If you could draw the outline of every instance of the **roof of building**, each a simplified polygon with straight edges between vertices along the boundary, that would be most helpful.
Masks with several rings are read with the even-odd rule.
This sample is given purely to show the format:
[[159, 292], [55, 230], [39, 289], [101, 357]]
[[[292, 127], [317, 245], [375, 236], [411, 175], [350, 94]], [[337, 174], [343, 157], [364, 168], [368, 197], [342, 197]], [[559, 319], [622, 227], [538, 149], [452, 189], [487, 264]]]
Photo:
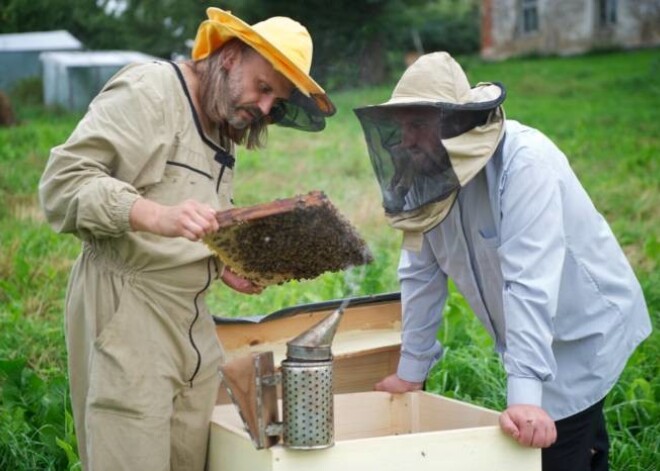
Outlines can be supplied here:
[[78, 50], [83, 48], [83, 44], [66, 30], [58, 30], [56, 31], [35, 32], [0, 34], [0, 52], [17, 51], [37, 51], [60, 50]]
[[77, 52], [45, 52], [40, 55], [40, 60], [45, 63], [57, 63], [69, 67], [108, 66], [121, 65], [134, 62], [144, 62], [152, 60], [157, 60], [158, 58], [140, 52], [132, 51], [81, 51]]

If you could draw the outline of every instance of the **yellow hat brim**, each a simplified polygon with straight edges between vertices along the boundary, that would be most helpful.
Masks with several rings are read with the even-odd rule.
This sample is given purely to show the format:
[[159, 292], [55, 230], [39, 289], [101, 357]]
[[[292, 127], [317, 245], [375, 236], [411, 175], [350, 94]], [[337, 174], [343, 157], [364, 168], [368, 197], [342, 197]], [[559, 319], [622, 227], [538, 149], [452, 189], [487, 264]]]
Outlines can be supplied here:
[[305, 95], [313, 99], [321, 112], [329, 116], [335, 113], [335, 108], [322, 87], [312, 79], [310, 75], [301, 69], [283, 52], [260, 34], [253, 27], [226, 11], [211, 6], [207, 11], [209, 19], [202, 22], [198, 29], [192, 53], [193, 60], [200, 60], [207, 57], [229, 40], [236, 38], [247, 44], [273, 65], [274, 69], [282, 74], [289, 80]]

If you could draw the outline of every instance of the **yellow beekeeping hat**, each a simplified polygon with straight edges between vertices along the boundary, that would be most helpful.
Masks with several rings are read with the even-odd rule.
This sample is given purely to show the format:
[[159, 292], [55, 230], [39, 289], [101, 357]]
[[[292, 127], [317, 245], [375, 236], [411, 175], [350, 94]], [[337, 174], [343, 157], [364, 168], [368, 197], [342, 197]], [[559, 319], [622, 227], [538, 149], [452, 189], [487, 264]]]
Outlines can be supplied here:
[[329, 116], [335, 113], [335, 107], [321, 86], [314, 81], [310, 75], [313, 51], [312, 37], [304, 26], [288, 17], [273, 17], [252, 25], [249, 25], [229, 12], [211, 6], [207, 11], [208, 19], [202, 22], [198, 29], [192, 52], [192, 59], [197, 60], [205, 58], [228, 41], [236, 38], [249, 45], [271, 63], [275, 69], [287, 78], [306, 96], [310, 97], [323, 115]]

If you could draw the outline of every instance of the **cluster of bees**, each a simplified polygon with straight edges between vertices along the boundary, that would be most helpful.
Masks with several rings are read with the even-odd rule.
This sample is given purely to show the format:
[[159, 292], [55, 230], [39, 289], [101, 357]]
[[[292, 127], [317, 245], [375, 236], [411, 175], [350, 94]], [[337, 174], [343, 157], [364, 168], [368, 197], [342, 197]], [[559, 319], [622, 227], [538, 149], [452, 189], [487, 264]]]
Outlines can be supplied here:
[[279, 284], [292, 280], [312, 279], [328, 271], [334, 272], [372, 262], [372, 255], [365, 243], [350, 223], [336, 209], [323, 194], [320, 203], [307, 205], [299, 201], [287, 211], [251, 219], [237, 220], [230, 226], [224, 227], [205, 239], [206, 243], [232, 271], [260, 286]]

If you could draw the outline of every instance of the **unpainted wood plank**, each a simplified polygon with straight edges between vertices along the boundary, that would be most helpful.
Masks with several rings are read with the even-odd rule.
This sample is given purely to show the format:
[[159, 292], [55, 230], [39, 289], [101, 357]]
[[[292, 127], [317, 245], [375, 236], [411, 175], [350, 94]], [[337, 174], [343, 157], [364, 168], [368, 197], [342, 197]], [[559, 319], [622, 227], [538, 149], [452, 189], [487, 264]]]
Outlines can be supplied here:
[[334, 407], [335, 411], [335, 440], [350, 440], [354, 439], [390, 435], [394, 433], [392, 429], [391, 410], [392, 397], [389, 393], [379, 392], [369, 392], [371, 393], [343, 394], [335, 395]]
[[215, 423], [212, 423], [209, 441], [209, 448], [207, 462], [207, 469], [210, 471], [273, 471], [273, 457], [270, 449], [258, 450], [255, 448], [246, 433], [238, 433], [234, 430], [219, 426]]
[[480, 426], [498, 425], [499, 421], [499, 413], [495, 411], [461, 401], [456, 400], [424, 392], [420, 392], [417, 396], [418, 403], [416, 408], [425, 412], [419, 418], [418, 431], [445, 430], [465, 428]]
[[239, 207], [217, 212], [216, 217], [220, 229], [228, 228], [248, 222], [290, 212], [297, 208], [319, 206], [328, 203], [327, 197], [321, 192], [317, 190], [304, 195], [300, 195], [292, 198], [280, 199], [247, 207]]
[[463, 471], [541, 471], [541, 458], [539, 449], [525, 448], [518, 445], [495, 426], [487, 427], [370, 438], [342, 441], [337, 441], [334, 447], [312, 452], [296, 452], [277, 446], [270, 449], [273, 455], [273, 471], [307, 471], [312, 470], [335, 471], [363, 471], [367, 470], [390, 471], [412, 470], [419, 471], [436, 471], [440, 470]]
[[[396, 330], [370, 330], [368, 331], [356, 331], [338, 332], [334, 337], [331, 349], [335, 358], [353, 355], [362, 355], [366, 352], [374, 352], [394, 346], [398, 347], [400, 344], [400, 332]], [[273, 342], [269, 343], [262, 343], [257, 346], [247, 346], [233, 350], [226, 355], [228, 359], [238, 358], [249, 355], [256, 352], [263, 352], [272, 351], [273, 353], [275, 364], [278, 365], [286, 358], [286, 343], [282, 342]]]
[[[354, 354], [334, 356], [334, 394], [341, 394], [357, 392], [372, 391], [376, 383], [386, 376], [396, 371], [400, 354], [400, 349], [399, 345], [372, 350], [368, 350]], [[226, 404], [231, 402], [223, 385], [219, 390], [216, 404]], [[279, 369], [280, 362], [276, 366]]]
[[397, 345], [390, 347], [381, 349], [361, 352], [363, 354], [348, 355], [346, 356], [336, 355], [334, 362], [334, 390], [336, 394], [342, 394], [356, 392], [373, 391], [374, 385], [380, 380], [386, 376], [396, 371], [400, 354], [400, 347]]
[[229, 430], [233, 433], [243, 436], [249, 440], [249, 436], [245, 430], [244, 425], [236, 408], [233, 404], [225, 404], [214, 407], [211, 418], [211, 423], [215, 424], [221, 427]]
[[[261, 349], [265, 343], [269, 348], [272, 343], [285, 343], [311, 327], [333, 312], [333, 308], [309, 313], [303, 313], [259, 323], [217, 324], [216, 333], [228, 356], [232, 355], [235, 350], [241, 350], [245, 348]], [[359, 330], [365, 331], [374, 330], [400, 330], [401, 314], [400, 301], [394, 301], [367, 305], [351, 307], [350, 304], [345, 310], [337, 330], [338, 334], [343, 332]]]
[[[236, 412], [231, 410], [231, 406], [219, 406], [215, 408], [212, 421], [210, 471], [306, 471], [313, 469], [328, 471], [361, 471], [372, 469], [383, 471], [399, 471], [403, 469], [414, 469], [418, 471], [445, 470], [460, 471], [541, 471], [540, 450], [522, 447], [503, 433], [496, 424], [497, 412], [457, 401], [421, 392], [393, 396], [381, 391], [340, 395], [335, 396], [335, 445], [327, 450], [307, 451], [290, 450], [277, 445], [267, 450], [258, 451], [252, 446]], [[449, 418], [439, 425], [444, 426], [449, 422], [458, 423], [460, 427], [466, 427], [469, 420], [496, 422], [490, 425], [430, 431], [419, 433], [387, 434], [397, 429], [390, 417], [399, 414], [406, 408], [419, 408], [420, 422], [430, 408], [440, 417]], [[461, 421], [455, 419], [462, 413], [465, 419]]]

